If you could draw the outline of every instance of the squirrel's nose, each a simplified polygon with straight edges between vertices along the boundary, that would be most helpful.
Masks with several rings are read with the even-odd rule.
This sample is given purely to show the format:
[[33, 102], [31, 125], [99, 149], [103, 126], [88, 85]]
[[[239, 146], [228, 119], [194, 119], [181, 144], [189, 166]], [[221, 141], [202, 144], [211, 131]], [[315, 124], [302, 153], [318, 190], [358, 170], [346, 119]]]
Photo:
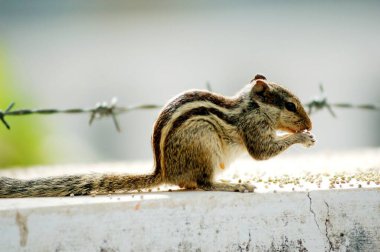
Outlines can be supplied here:
[[310, 119], [308, 117], [306, 121], [305, 119], [305, 123], [304, 126], [305, 124], [305, 129], [309, 131], [311, 131], [312, 127], [312, 123]]

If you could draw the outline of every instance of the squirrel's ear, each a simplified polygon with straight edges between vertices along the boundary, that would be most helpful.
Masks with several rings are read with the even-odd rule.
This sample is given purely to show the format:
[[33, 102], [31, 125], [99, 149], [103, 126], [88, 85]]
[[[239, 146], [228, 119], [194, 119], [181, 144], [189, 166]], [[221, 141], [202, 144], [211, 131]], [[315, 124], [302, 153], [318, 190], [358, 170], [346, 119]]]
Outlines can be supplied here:
[[266, 81], [266, 80], [259, 79], [257, 80], [256, 80], [254, 85], [252, 89], [253, 92], [260, 95], [261, 94], [262, 94], [269, 89], [269, 86], [267, 82]]
[[256, 80], [266, 80], [266, 77], [260, 74], [256, 74], [255, 76], [251, 81], [251, 83]]

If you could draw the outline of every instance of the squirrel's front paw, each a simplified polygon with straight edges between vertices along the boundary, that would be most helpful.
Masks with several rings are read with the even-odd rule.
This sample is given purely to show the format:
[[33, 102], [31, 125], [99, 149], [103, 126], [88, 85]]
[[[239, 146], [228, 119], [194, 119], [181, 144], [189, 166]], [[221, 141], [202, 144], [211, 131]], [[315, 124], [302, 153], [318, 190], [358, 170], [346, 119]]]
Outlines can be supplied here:
[[305, 132], [298, 133], [300, 137], [301, 141], [299, 142], [301, 143], [306, 147], [310, 147], [314, 145], [316, 141], [314, 137], [309, 131], [305, 131]]

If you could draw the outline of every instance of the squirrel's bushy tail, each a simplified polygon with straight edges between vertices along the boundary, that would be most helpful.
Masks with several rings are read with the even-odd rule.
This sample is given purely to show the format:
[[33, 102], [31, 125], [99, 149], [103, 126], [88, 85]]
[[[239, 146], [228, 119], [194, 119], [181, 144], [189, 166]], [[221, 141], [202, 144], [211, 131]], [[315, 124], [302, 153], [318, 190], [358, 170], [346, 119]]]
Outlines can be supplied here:
[[89, 174], [85, 175], [74, 175], [42, 178], [30, 180], [23, 180], [4, 177], [0, 177], [0, 198], [42, 197], [49, 197], [98, 194], [124, 193], [136, 190], [148, 188], [156, 186], [161, 183], [161, 177], [159, 174], [139, 175], [113, 174]]

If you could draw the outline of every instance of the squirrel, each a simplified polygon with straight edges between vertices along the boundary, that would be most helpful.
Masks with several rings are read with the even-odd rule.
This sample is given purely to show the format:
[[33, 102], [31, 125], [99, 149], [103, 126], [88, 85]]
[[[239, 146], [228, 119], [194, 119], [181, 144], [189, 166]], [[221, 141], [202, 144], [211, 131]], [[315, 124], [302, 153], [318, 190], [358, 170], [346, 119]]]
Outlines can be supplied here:
[[[70, 175], [24, 180], [5, 177], [0, 178], [0, 198], [62, 196], [120, 193], [125, 193], [137, 190], [147, 189], [164, 184], [177, 185], [181, 188], [190, 189], [200, 189], [208, 191], [247, 191], [252, 192], [254, 187], [249, 184], [233, 184], [214, 181], [214, 177], [217, 172], [223, 170], [240, 154], [246, 151], [256, 160], [266, 160], [282, 152], [292, 145], [298, 143], [308, 147], [312, 146], [315, 142], [315, 138], [310, 132], [313, 124], [298, 98], [284, 87], [269, 81], [263, 75], [257, 74], [238, 94], [232, 97], [227, 97], [207, 91], [191, 90], [178, 95], [168, 102], [161, 111], [154, 125], [152, 141], [155, 168], [152, 174], [137, 175], [123, 174], [98, 174]], [[276, 135], [277, 130], [285, 131], [289, 134], [280, 136]]]

